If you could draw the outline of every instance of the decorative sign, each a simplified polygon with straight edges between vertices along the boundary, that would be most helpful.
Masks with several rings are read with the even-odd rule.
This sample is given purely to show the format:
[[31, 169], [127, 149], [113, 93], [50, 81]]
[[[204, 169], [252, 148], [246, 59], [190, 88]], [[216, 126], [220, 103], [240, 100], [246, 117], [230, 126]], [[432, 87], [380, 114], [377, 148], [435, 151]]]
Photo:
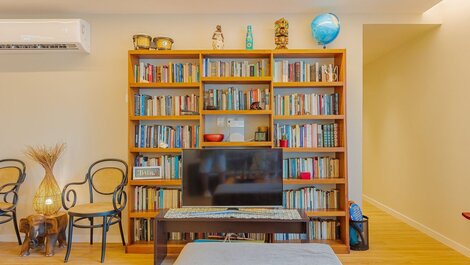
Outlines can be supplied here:
[[151, 166], [147, 167], [134, 167], [133, 172], [133, 179], [160, 179], [162, 178], [161, 173], [161, 166]]

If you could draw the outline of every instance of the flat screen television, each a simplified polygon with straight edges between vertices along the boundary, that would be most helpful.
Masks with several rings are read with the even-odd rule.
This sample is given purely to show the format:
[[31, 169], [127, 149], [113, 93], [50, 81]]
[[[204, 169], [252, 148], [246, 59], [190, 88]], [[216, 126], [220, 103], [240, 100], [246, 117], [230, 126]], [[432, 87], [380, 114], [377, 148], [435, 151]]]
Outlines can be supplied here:
[[182, 202], [183, 207], [225, 207], [229, 208], [248, 207], [282, 207], [283, 194], [282, 165], [282, 149], [254, 149], [183, 149], [183, 169]]

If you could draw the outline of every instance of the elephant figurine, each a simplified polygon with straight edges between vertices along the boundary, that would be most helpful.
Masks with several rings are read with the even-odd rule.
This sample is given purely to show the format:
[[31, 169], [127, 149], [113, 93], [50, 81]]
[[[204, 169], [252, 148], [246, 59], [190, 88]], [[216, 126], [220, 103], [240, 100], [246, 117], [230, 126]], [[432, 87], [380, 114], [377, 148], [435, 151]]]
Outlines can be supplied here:
[[66, 247], [66, 229], [68, 222], [66, 213], [57, 213], [59, 214], [48, 216], [38, 214], [30, 215], [29, 217], [20, 219], [20, 232], [25, 233], [25, 237], [24, 242], [21, 248], [20, 256], [28, 256], [30, 253], [30, 249], [41, 248], [45, 247], [45, 256], [54, 256], [54, 248], [57, 242], [59, 243], [59, 247]]

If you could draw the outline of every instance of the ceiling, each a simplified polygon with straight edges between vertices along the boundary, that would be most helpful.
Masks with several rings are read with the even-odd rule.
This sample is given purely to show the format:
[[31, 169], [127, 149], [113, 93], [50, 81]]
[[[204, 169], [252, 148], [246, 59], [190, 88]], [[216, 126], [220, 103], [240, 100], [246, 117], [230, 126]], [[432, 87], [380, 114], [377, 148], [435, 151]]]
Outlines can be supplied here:
[[405, 24], [383, 25], [373, 24], [375, 25], [364, 25], [363, 34], [363, 61], [364, 65], [368, 64], [413, 39], [418, 37], [439, 26], [438, 24]]
[[249, 13], [253, 14], [262, 13], [311, 13], [326, 12], [372, 14], [413, 13], [422, 13], [442, 0], [198, 0], [115, 0], [0, 0], [0, 13], [12, 15], [33, 14], [43, 13], [52, 14], [159, 14], [167, 13], [174, 14], [196, 13], [201, 14], [228, 14]]

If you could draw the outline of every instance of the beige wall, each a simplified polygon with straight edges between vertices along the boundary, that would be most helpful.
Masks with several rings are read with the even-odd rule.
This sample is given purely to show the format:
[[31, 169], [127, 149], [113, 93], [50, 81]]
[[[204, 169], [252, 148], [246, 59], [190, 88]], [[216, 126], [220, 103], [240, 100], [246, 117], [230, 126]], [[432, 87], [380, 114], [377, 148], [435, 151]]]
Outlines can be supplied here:
[[461, 218], [461, 211], [470, 211], [470, 182], [468, 166], [469, 158], [470, 106], [468, 102], [470, 91], [468, 83], [470, 54], [470, 32], [468, 28], [470, 24], [470, 2], [461, 0], [445, 0], [442, 5], [442, 26], [412, 40], [364, 68], [364, 115], [363, 162], [364, 182], [363, 191], [366, 196], [382, 204], [430, 234], [466, 254], [470, 256], [470, 222]]
[[[82, 178], [89, 164], [98, 159], [106, 157], [115, 157], [126, 159], [127, 145], [127, 50], [132, 49], [131, 36], [142, 31], [154, 35], [166, 35], [175, 38], [174, 49], [210, 49], [210, 38], [216, 24], [221, 24], [226, 41], [226, 49], [239, 49], [244, 47], [244, 36], [247, 23], [253, 25], [255, 49], [273, 49], [273, 22], [283, 15], [271, 14], [267, 15], [150, 15], [143, 16], [129, 15], [76, 15], [90, 22], [92, 33], [92, 53], [88, 55], [63, 53], [57, 54], [0, 54], [0, 118], [2, 126], [0, 132], [0, 157], [15, 157], [26, 160], [28, 167], [27, 179], [20, 192], [21, 198], [18, 209], [19, 217], [32, 213], [31, 198], [42, 177], [41, 168], [23, 156], [24, 145], [51, 144], [63, 140], [69, 145], [55, 171], [60, 186]], [[398, 17], [394, 16], [381, 17], [341, 16], [342, 27], [340, 36], [329, 48], [347, 48], [348, 122], [350, 197], [360, 203], [362, 191], [362, 24], [366, 21], [420, 23], [424, 20], [421, 16]], [[309, 25], [315, 14], [286, 15], [290, 23], [289, 35], [290, 41], [289, 48], [318, 48], [311, 37]], [[0, 226], [0, 240], [14, 240], [11, 224]], [[77, 230], [76, 239], [87, 240], [86, 231]], [[111, 241], [119, 240], [116, 228], [112, 228]], [[64, 17], [56, 15], [36, 15], [27, 18]], [[8, 14], [2, 18], [14, 18], [14, 15]], [[83, 201], [85, 193], [80, 193]]]

